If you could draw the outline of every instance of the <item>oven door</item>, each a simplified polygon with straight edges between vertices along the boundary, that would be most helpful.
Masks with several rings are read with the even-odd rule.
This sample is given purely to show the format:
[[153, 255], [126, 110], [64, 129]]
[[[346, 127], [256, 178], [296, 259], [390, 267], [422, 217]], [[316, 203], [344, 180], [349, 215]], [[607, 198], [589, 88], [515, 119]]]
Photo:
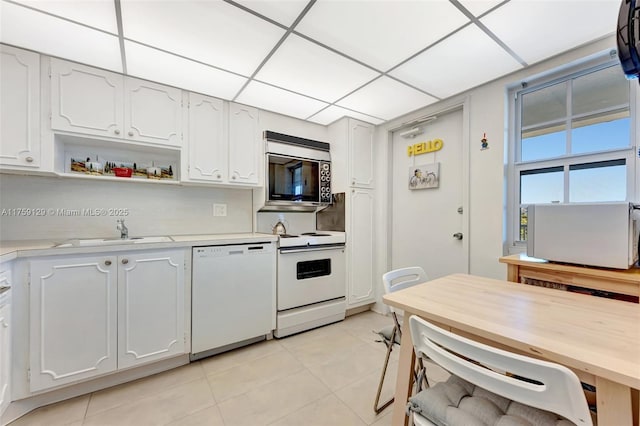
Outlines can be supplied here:
[[277, 292], [277, 310], [280, 311], [346, 296], [345, 281], [346, 277], [345, 266], [345, 248], [343, 244], [338, 246], [301, 248], [281, 248], [278, 255]]

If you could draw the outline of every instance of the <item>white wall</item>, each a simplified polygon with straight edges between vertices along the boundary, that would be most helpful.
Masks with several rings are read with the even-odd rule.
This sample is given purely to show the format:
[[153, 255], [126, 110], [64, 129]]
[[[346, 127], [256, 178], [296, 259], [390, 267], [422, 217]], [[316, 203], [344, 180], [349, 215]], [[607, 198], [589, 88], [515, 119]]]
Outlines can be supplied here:
[[[127, 216], [66, 216], [49, 213], [45, 216], [12, 216], [6, 214], [0, 217], [0, 240], [52, 239], [59, 240], [74, 238], [103, 237], [120, 237], [116, 227], [116, 218], [124, 217], [131, 236], [185, 234], [252, 232], [251, 190], [225, 189], [127, 182], [119, 182], [48, 177], [24, 176], [2, 174], [0, 178], [0, 209], [31, 208], [80, 210], [90, 208], [118, 209], [125, 208], [130, 211]], [[227, 204], [227, 217], [213, 217], [212, 203]]]
[[[506, 267], [498, 262], [498, 258], [503, 255], [503, 248], [505, 221], [505, 157], [507, 140], [508, 108], [506, 94], [507, 88], [535, 75], [560, 67], [598, 53], [616, 49], [615, 37], [609, 37], [512, 74], [394, 120], [378, 127], [376, 136], [377, 140], [376, 167], [379, 177], [376, 181], [381, 183], [377, 188], [377, 208], [379, 212], [376, 229], [380, 230], [377, 247], [377, 277], [390, 268], [388, 247], [389, 193], [385, 183], [388, 178], [390, 139], [390, 130], [419, 117], [430, 115], [450, 105], [462, 104], [466, 98], [469, 108], [469, 213], [470, 217], [469, 242], [470, 274], [502, 279], [506, 279]], [[490, 149], [481, 152], [480, 140], [486, 132]], [[473, 72], [472, 66], [468, 72]]]

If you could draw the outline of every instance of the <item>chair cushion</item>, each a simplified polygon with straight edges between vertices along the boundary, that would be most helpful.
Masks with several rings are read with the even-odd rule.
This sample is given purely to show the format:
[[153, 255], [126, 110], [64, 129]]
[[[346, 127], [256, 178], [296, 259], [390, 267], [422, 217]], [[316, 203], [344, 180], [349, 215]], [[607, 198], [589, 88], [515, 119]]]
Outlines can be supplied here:
[[576, 425], [553, 413], [535, 408], [515, 402], [476, 386], [452, 374], [446, 382], [440, 382], [410, 398], [407, 408], [407, 412], [413, 412], [440, 426], [569, 426]]
[[[388, 326], [383, 328], [377, 331], [376, 333], [380, 335], [385, 341], [385, 342], [389, 342], [391, 340], [392, 332], [393, 334], [394, 325], [390, 325]], [[399, 345], [401, 341], [399, 332], [396, 332], [395, 337], [394, 339], [395, 343]]]

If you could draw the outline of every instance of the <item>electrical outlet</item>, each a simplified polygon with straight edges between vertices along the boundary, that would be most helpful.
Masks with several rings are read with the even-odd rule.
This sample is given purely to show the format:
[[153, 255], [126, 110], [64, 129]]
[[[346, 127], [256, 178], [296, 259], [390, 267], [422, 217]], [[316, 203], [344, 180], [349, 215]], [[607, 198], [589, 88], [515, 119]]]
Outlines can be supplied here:
[[213, 216], [220, 217], [228, 216], [227, 215], [227, 205], [225, 204], [213, 204]]

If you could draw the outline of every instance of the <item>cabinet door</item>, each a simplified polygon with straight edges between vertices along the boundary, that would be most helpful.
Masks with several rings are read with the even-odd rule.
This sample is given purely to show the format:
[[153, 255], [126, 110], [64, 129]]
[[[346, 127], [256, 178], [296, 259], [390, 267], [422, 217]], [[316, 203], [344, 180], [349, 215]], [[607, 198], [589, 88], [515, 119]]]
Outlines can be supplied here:
[[51, 59], [51, 125], [52, 129], [110, 137], [122, 137], [123, 125], [123, 79], [121, 75], [73, 63], [55, 59]]
[[36, 168], [40, 166], [40, 123], [39, 118], [40, 96], [40, 60], [38, 54], [2, 45], [0, 49], [0, 149], [0, 165], [17, 166]]
[[10, 402], [10, 396], [11, 352], [11, 302], [10, 297], [11, 289], [0, 296], [0, 417]]
[[118, 287], [118, 368], [125, 368], [185, 353], [184, 296], [184, 250], [164, 250], [155, 252], [135, 253], [119, 256]]
[[125, 78], [125, 138], [132, 140], [147, 142], [161, 145], [182, 146], [182, 91], [178, 89], [132, 78]]
[[350, 236], [348, 247], [348, 305], [354, 305], [375, 302], [375, 286], [378, 280], [373, 277], [374, 253], [374, 200], [372, 191], [361, 189], [351, 189], [348, 212], [350, 227], [346, 234]]
[[349, 122], [349, 138], [350, 160], [349, 165], [350, 183], [352, 187], [373, 188], [374, 184], [373, 173], [374, 161], [373, 157], [374, 143], [373, 139], [374, 131], [374, 127], [369, 124], [350, 119]]
[[189, 143], [188, 147], [189, 155], [188, 173], [189, 179], [216, 182], [224, 182], [227, 177], [227, 143], [225, 139], [224, 122], [224, 101], [193, 93], [189, 93]]
[[229, 183], [245, 184], [256, 186], [260, 185], [261, 179], [261, 164], [265, 161], [259, 126], [258, 109], [236, 104], [230, 103], [229, 120]]
[[30, 264], [30, 390], [35, 391], [70, 383], [114, 371], [117, 364], [116, 349], [117, 317], [116, 256], [91, 256], [81, 257], [57, 256], [52, 259], [33, 260]]

